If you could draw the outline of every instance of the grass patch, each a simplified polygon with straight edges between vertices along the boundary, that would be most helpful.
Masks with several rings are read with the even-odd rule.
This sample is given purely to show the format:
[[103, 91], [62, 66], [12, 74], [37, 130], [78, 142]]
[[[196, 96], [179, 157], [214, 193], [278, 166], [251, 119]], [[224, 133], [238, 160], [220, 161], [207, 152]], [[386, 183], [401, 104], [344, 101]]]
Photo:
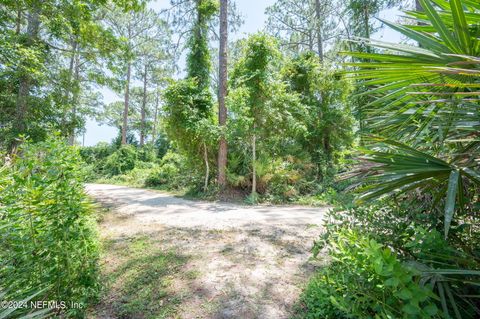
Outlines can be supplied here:
[[[157, 242], [145, 236], [138, 236], [119, 240], [110, 240], [105, 243], [104, 249], [108, 249], [108, 254], [112, 259], [108, 261], [107, 269], [104, 273], [106, 283], [106, 293], [102, 307], [108, 308], [112, 316], [120, 318], [169, 318], [175, 315], [178, 307], [182, 300], [182, 296], [174, 292], [172, 288], [172, 281], [189, 258], [173, 250], [165, 250], [158, 246]], [[194, 278], [197, 274], [192, 273], [188, 275]]]
[[191, 280], [194, 280], [200, 277], [201, 273], [200, 271], [196, 270], [192, 270], [188, 271], [183, 274], [183, 278]]

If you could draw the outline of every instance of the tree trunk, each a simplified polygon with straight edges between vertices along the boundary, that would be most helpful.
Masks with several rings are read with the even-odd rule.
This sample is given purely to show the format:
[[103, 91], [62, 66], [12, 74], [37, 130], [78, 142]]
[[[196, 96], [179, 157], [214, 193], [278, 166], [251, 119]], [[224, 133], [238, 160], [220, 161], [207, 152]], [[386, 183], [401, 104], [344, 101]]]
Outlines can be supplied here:
[[206, 192], [208, 188], [209, 172], [208, 154], [206, 144], [207, 143], [203, 142], [204, 158], [206, 168], [204, 186], [204, 192]]
[[140, 140], [140, 146], [144, 146], [145, 134], [145, 124], [146, 112], [147, 92], [147, 65], [146, 63], [144, 67], [143, 84], [143, 97], [141, 111], [141, 119]]
[[332, 157], [331, 156], [332, 152], [330, 144], [330, 134], [327, 129], [327, 131], [323, 133], [325, 134], [324, 135], [323, 140], [324, 150], [326, 157], [327, 162], [327, 166], [329, 167], [333, 166], [331, 164]]
[[76, 127], [76, 120], [77, 114], [76, 116], [79, 91], [79, 87], [78, 87], [80, 79], [79, 70], [80, 65], [78, 64], [80, 63], [78, 54], [77, 56], [76, 54], [75, 60], [74, 81], [74, 82], [77, 86], [73, 91], [71, 103], [72, 103], [72, 117], [73, 125], [71, 130], [69, 139], [70, 143], [70, 145], [74, 145], [75, 141]]
[[218, 183], [221, 188], [225, 188], [226, 184], [226, 176], [227, 154], [228, 151], [227, 146], [227, 142], [225, 136], [225, 129], [227, 117], [227, 111], [225, 101], [227, 93], [227, 49], [228, 31], [227, 12], [228, 0], [220, 0], [220, 37], [219, 60], [219, 89], [218, 93], [219, 111], [219, 123], [221, 134], [219, 142], [218, 161]]
[[19, 4], [17, 9], [16, 26], [16, 35], [19, 35], [21, 30], [22, 15], [22, 11], [20, 6]]
[[122, 137], [121, 144], [126, 146], [127, 142], [127, 124], [128, 120], [129, 102], [130, 76], [131, 78], [131, 62], [129, 61], [127, 65], [127, 76], [125, 89], [124, 106], [123, 118], [122, 133]]
[[[65, 88], [63, 100], [64, 108], [65, 106], [62, 116], [62, 130], [65, 129], [64, 135], [68, 137], [70, 145], [73, 145], [73, 139], [72, 137], [74, 130], [72, 125], [72, 128], [69, 122], [67, 127], [67, 117], [70, 110], [68, 106], [72, 106], [72, 109], [75, 108], [74, 101], [73, 102], [76, 89], [72, 80], [74, 77], [74, 68], [76, 72], [76, 56], [77, 43], [74, 39], [71, 42], [71, 54], [69, 63], [69, 67], [67, 77], [67, 84]], [[73, 110], [74, 114], [76, 112]]]
[[[369, 15], [368, 4], [365, 4], [363, 9], [364, 16], [364, 20], [365, 36], [368, 40], [370, 37], [370, 30], [369, 19]], [[367, 52], [369, 51], [367, 48]], [[367, 47], [368, 49], [368, 46]]]
[[324, 57], [323, 48], [323, 41], [321, 23], [321, 9], [320, 0], [315, 0], [316, 20], [317, 42], [317, 46], [319, 58], [322, 63]]
[[256, 136], [255, 129], [256, 127], [254, 123], [254, 132], [252, 138], [252, 193], [251, 191], [252, 196], [255, 196], [257, 187], [256, 178], [256, 153]]
[[158, 88], [157, 88], [155, 105], [154, 118], [154, 120], [152, 132], [152, 140], [155, 144], [156, 138], [157, 122], [159, 102], [159, 97]]
[[[24, 133], [26, 126], [26, 122], [25, 117], [28, 112], [28, 99], [30, 91], [31, 84], [33, 79], [30, 74], [22, 74], [19, 79], [19, 86], [16, 104], [16, 108], [15, 127], [18, 133]], [[27, 38], [26, 42], [27, 46], [32, 46], [35, 42], [38, 36], [40, 24], [40, 8], [37, 3], [31, 10], [28, 14], [27, 23]]]
[[[419, 12], [423, 12], [424, 11], [422, 6], [419, 0], [415, 0], [415, 11]], [[417, 21], [417, 25], [426, 25], [426, 23], [422, 22], [419, 21], [418, 23]], [[419, 46], [420, 47], [421, 47], [420, 43]]]
[[[314, 38], [312, 30], [310, 29], [308, 32], [308, 46], [309, 50], [313, 52], [314, 50], [314, 42], [313, 38]], [[297, 51], [299, 46], [300, 48], [300, 45], [298, 45], [297, 49]]]

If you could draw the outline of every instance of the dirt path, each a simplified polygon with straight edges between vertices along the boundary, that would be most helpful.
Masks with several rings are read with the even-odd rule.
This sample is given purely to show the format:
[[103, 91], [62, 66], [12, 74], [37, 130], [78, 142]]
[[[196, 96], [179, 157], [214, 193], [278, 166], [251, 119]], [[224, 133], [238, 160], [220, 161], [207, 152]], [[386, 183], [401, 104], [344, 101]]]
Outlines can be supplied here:
[[162, 192], [109, 185], [89, 184], [86, 190], [98, 201], [111, 208], [100, 224], [102, 240], [104, 244], [103, 273], [108, 288], [93, 318], [288, 318], [302, 286], [312, 271], [314, 265], [309, 261], [311, 244], [321, 232], [320, 225], [327, 208], [260, 206], [245, 206], [233, 204], [204, 202], [184, 200]]

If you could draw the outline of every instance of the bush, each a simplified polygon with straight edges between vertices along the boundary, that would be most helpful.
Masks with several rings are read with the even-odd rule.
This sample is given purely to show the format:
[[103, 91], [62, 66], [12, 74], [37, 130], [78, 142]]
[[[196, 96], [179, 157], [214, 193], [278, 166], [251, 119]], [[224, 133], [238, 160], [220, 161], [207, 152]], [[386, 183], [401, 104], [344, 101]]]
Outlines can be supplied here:
[[156, 148], [157, 157], [159, 158], [163, 158], [170, 148], [170, 141], [163, 135], [161, 135], [155, 140], [154, 145], [155, 150]]
[[145, 186], [146, 180], [150, 175], [157, 167], [152, 163], [137, 162], [137, 167], [129, 171], [124, 174], [112, 176], [104, 179], [102, 178], [96, 180], [97, 183], [102, 183], [117, 184], [135, 187], [141, 187]]
[[[76, 150], [57, 140], [50, 140], [36, 144], [25, 143], [20, 147], [18, 156], [13, 158], [12, 163], [0, 168], [0, 254], [1, 263], [0, 272], [0, 290], [6, 293], [3, 300], [19, 300], [36, 292], [43, 291], [34, 300], [51, 300], [82, 303], [86, 307], [97, 295], [99, 286], [97, 278], [98, 274], [98, 251], [94, 220], [91, 215], [92, 209], [83, 188], [83, 181], [79, 165], [80, 157]], [[82, 317], [85, 309], [63, 309], [67, 316], [75, 316]]]
[[99, 142], [97, 145], [93, 146], [81, 147], [80, 150], [80, 155], [85, 162], [90, 164], [103, 160], [113, 153], [116, 149], [111, 145], [105, 142]]
[[[372, 297], [378, 295], [376, 288], [362, 282], [358, 275], [376, 281], [378, 286], [386, 290], [395, 279], [370, 276], [368, 270], [369, 261], [351, 247], [365, 247], [365, 238], [389, 249], [400, 265], [412, 272], [414, 281], [420, 283], [437, 295], [430, 299], [440, 310], [436, 316], [442, 318], [477, 318], [480, 311], [477, 297], [480, 293], [480, 288], [477, 284], [480, 277], [480, 263], [474, 247], [478, 247], [478, 237], [477, 228], [455, 227], [447, 242], [436, 228], [442, 229], [443, 225], [439, 225], [437, 216], [425, 212], [421, 202], [416, 204], [409, 201], [394, 202], [385, 200], [372, 205], [363, 205], [359, 208], [352, 204], [330, 212], [327, 216], [325, 225], [326, 231], [314, 246], [314, 256], [318, 255], [321, 251], [326, 249], [332, 257], [333, 261], [327, 268], [321, 270], [310, 282], [302, 298], [306, 311], [305, 318], [316, 318], [315, 314], [325, 312], [330, 313], [330, 308], [343, 311], [345, 316], [351, 315], [356, 301], [366, 300], [373, 303]], [[368, 314], [354, 313], [355, 318], [372, 318]], [[377, 254], [376, 263], [380, 262], [385, 263], [385, 258]], [[382, 302], [382, 311], [388, 311], [389, 305], [384, 306]], [[330, 300], [336, 293], [338, 297], [335, 301]], [[345, 311], [345, 305], [353, 305]], [[351, 235], [350, 242], [344, 238]], [[469, 242], [464, 239], [468, 236]]]
[[436, 297], [430, 286], [420, 284], [421, 273], [414, 268], [400, 261], [391, 249], [383, 246], [376, 241], [368, 237], [351, 230], [344, 230], [334, 235], [329, 243], [329, 253], [332, 258], [332, 263], [316, 275], [309, 284], [302, 297], [307, 313], [306, 318], [336, 318], [341, 317], [366, 318], [433, 318], [440, 312], [435, 303]]
[[145, 181], [145, 185], [151, 187], [160, 186], [164, 186], [167, 188], [175, 189], [179, 189], [188, 185], [189, 180], [188, 175], [186, 172], [188, 168], [185, 162], [185, 158], [178, 154], [170, 151], [168, 151], [164, 156], [157, 168], [153, 169]]
[[106, 158], [104, 169], [104, 173], [111, 176], [122, 174], [129, 171], [133, 169], [137, 160], [137, 151], [135, 147], [131, 145], [123, 145], [117, 150], [112, 154]]
[[115, 150], [115, 147], [107, 143], [103, 142], [99, 142], [96, 146], [82, 147], [80, 149], [80, 155], [86, 164], [85, 169], [87, 176], [87, 181], [92, 181], [96, 179], [96, 178], [103, 173], [105, 161]]
[[148, 144], [138, 149], [138, 160], [142, 161], [143, 162], [154, 162], [157, 158], [157, 152], [155, 149], [154, 145], [150, 144]]

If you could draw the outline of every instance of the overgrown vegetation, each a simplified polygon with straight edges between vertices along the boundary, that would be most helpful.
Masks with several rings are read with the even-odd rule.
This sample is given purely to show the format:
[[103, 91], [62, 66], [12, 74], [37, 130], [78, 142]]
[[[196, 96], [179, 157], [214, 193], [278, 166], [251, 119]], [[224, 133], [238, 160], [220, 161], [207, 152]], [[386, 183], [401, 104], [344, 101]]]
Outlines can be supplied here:
[[[303, 294], [304, 317], [356, 317], [360, 318], [381, 317], [410, 318], [477, 318], [480, 314], [479, 291], [480, 265], [478, 214], [478, 189], [480, 182], [478, 171], [478, 135], [474, 127], [478, 126], [477, 100], [471, 97], [477, 95], [478, 80], [473, 74], [477, 72], [478, 41], [476, 19], [479, 15], [480, 6], [475, 2], [458, 0], [444, 1], [420, 0], [422, 11], [408, 13], [415, 24], [407, 25], [387, 24], [420, 45], [399, 45], [365, 39], [367, 46], [388, 49], [389, 52], [346, 53], [363, 61], [350, 63], [355, 78], [370, 88], [366, 93], [373, 98], [372, 102], [362, 107], [362, 112], [369, 115], [365, 120], [365, 129], [377, 135], [364, 140], [368, 147], [360, 151], [366, 155], [354, 173], [359, 178], [360, 196], [356, 204], [343, 212], [332, 213], [326, 224], [327, 232], [315, 247], [316, 255], [324, 247], [333, 260], [314, 277]], [[379, 197], [386, 198], [373, 204], [367, 201]]]
[[[331, 258], [310, 280], [298, 304], [298, 318], [479, 318], [480, 238], [479, 104], [480, 4], [472, 0], [337, 0], [278, 0], [265, 11], [269, 22], [265, 30], [228, 44], [228, 34], [237, 30], [242, 23], [233, 0], [172, 0], [170, 9], [157, 12], [141, 1], [80, 0], [76, 1], [3, 1], [0, 7], [0, 147], [2, 162], [0, 170], [0, 299], [67, 300], [87, 305], [96, 298], [98, 289], [95, 227], [82, 185], [84, 176], [90, 181], [160, 188], [213, 199], [239, 199], [252, 204], [261, 202], [335, 205], [324, 224], [326, 231], [314, 245], [314, 258]], [[155, 272], [138, 275], [124, 287], [130, 300], [114, 305], [120, 317], [138, 316], [140, 307], [153, 317], [171, 315], [168, 305], [162, 314], [158, 300], [141, 301], [143, 277], [161, 281], [168, 265], [181, 263], [176, 257], [163, 252], [150, 256], [134, 256], [140, 264], [151, 263]], [[77, 150], [65, 144], [74, 145], [88, 118], [118, 128], [118, 138]], [[414, 5], [415, 10], [405, 10], [403, 24], [373, 19], [384, 9]], [[385, 25], [407, 39], [401, 44], [376, 40], [375, 32]], [[105, 105], [97, 88], [102, 86], [122, 95], [122, 100]], [[83, 317], [85, 309], [56, 309], [56, 315]], [[187, 51], [185, 77], [174, 76], [183, 52]], [[219, 34], [220, 48], [217, 67], [211, 42]], [[19, 309], [1, 316], [19, 316], [31, 310]], [[121, 270], [129, 281], [128, 267]], [[147, 294], [156, 288], [146, 285]]]
[[[308, 53], [292, 59], [282, 56], [275, 39], [263, 34], [257, 34], [242, 44], [242, 53], [233, 70], [227, 103], [232, 117], [228, 123], [226, 139], [230, 147], [228, 155], [227, 180], [232, 192], [245, 196], [250, 193], [246, 201], [293, 202], [319, 195], [330, 189], [342, 188], [341, 184], [334, 184], [334, 177], [337, 172], [345, 169], [345, 156], [353, 140], [352, 128], [353, 120], [347, 105], [349, 82], [335, 70], [322, 67], [315, 56]], [[106, 178], [111, 182], [117, 182], [140, 186], [159, 187], [170, 189], [188, 188], [188, 192], [204, 196], [211, 196], [217, 192], [214, 176], [216, 172], [215, 152], [219, 135], [210, 112], [212, 105], [210, 93], [198, 87], [197, 77], [174, 82], [164, 91], [165, 105], [164, 125], [166, 134], [171, 143], [170, 153], [151, 161], [151, 167], [139, 160], [134, 171], [134, 154], [124, 147], [118, 149], [113, 145], [100, 144], [94, 147], [84, 148], [84, 160], [94, 165], [92, 169], [97, 177]], [[139, 148], [136, 152], [145, 152], [145, 148]], [[158, 147], [155, 153], [163, 155]], [[138, 176], [140, 180], [134, 180], [133, 176]]]
[[[53, 139], [35, 144], [26, 142], [22, 144], [17, 153], [0, 169], [0, 243], [2, 248], [0, 252], [0, 289], [4, 294], [2, 300], [19, 301], [37, 292], [33, 300], [51, 300], [58, 301], [58, 306], [50, 308], [51, 312], [70, 316], [81, 317], [90, 303], [96, 299], [99, 287], [97, 262], [98, 252], [95, 221], [92, 215], [92, 207], [83, 189], [83, 179], [78, 152], [57, 139]], [[19, 307], [13, 315], [20, 316], [20, 312], [28, 313], [33, 307]], [[77, 303], [80, 307], [72, 307], [71, 302]]]

